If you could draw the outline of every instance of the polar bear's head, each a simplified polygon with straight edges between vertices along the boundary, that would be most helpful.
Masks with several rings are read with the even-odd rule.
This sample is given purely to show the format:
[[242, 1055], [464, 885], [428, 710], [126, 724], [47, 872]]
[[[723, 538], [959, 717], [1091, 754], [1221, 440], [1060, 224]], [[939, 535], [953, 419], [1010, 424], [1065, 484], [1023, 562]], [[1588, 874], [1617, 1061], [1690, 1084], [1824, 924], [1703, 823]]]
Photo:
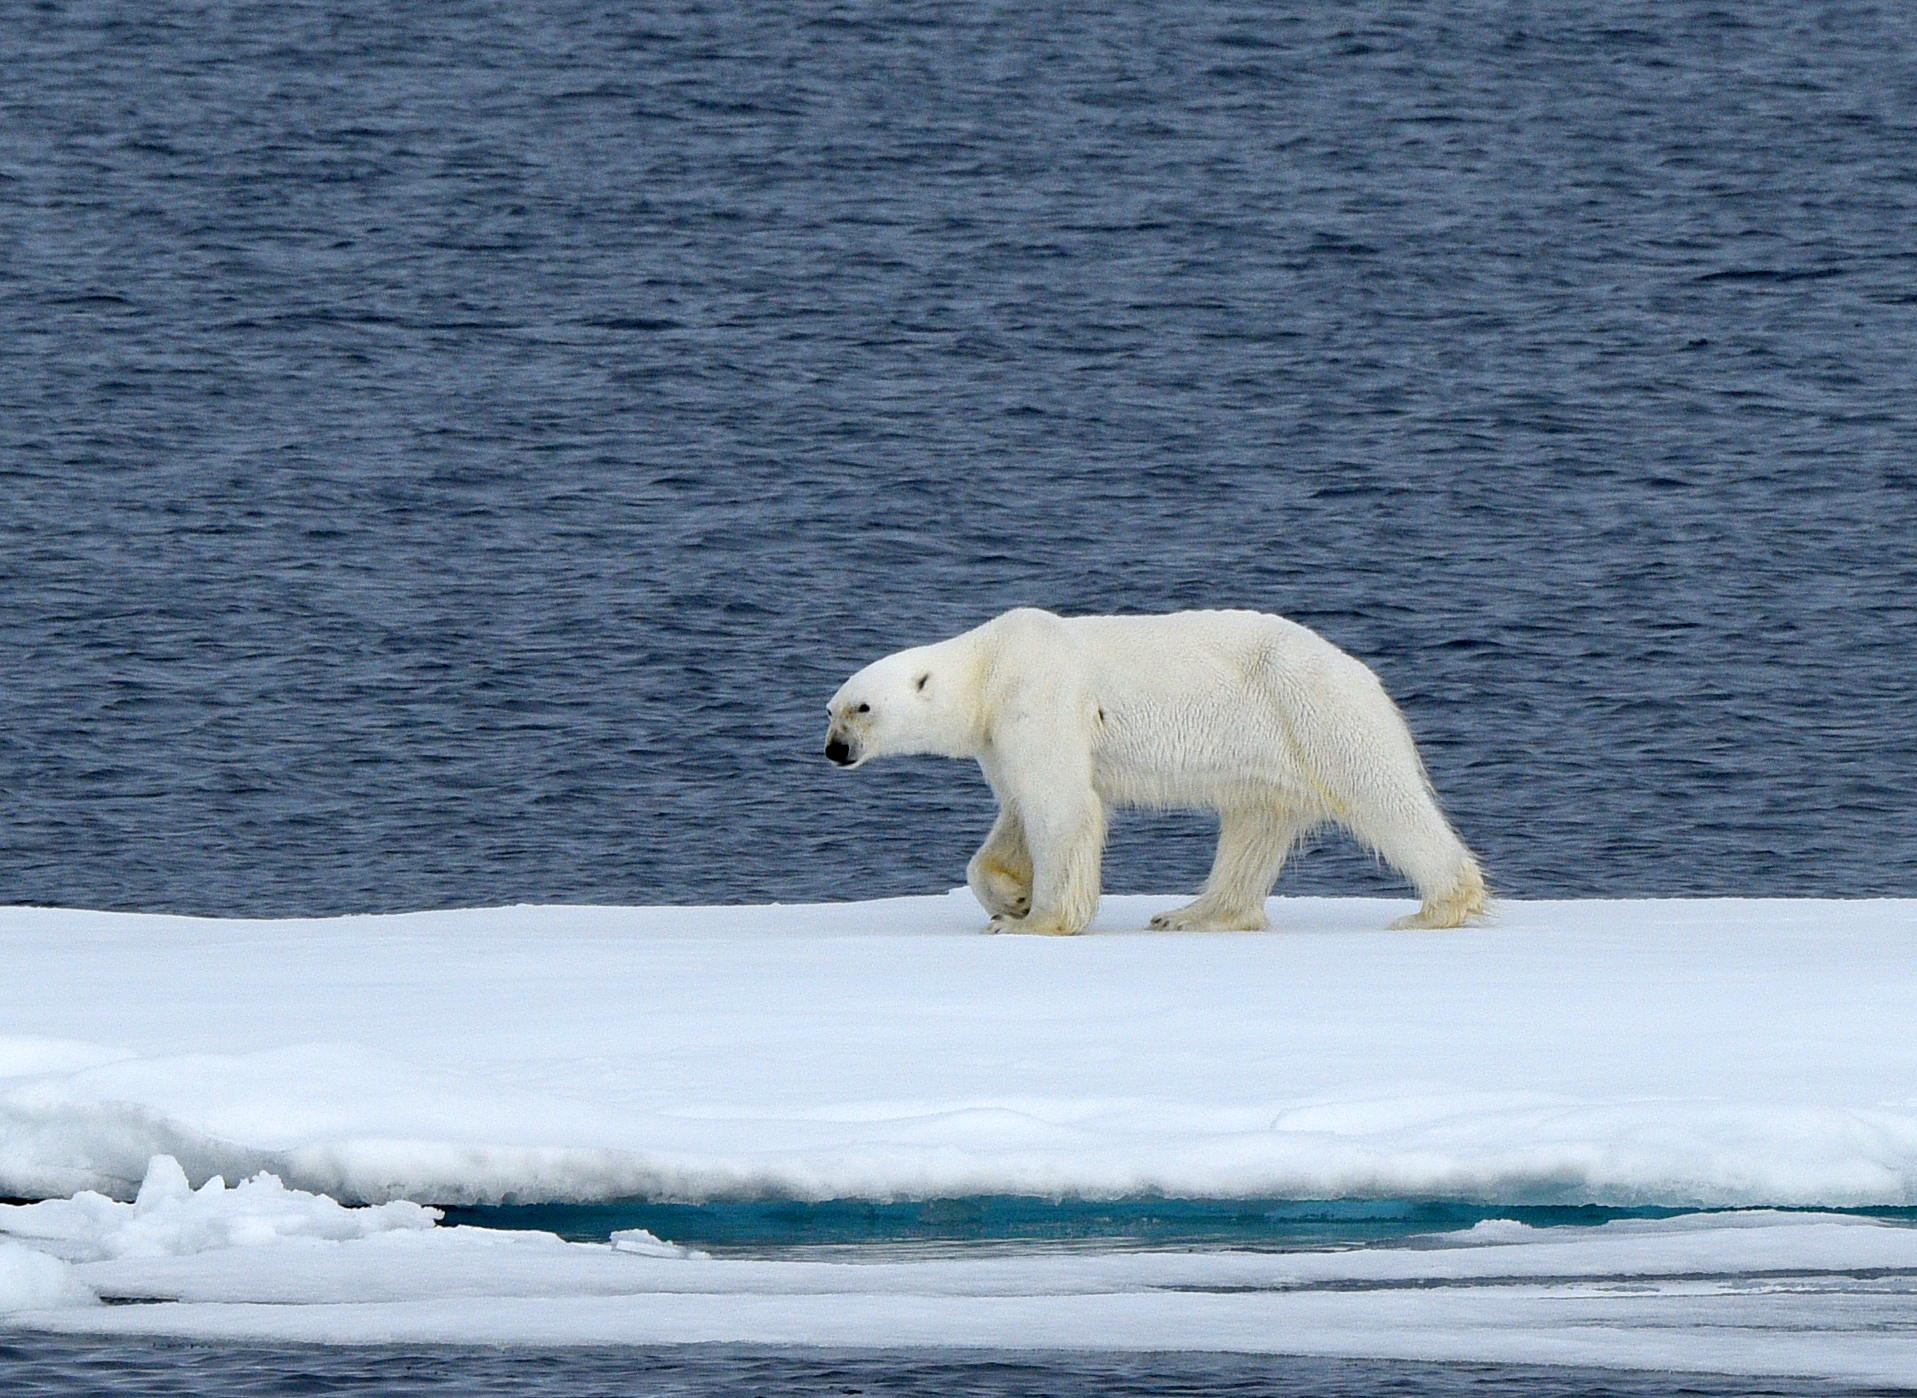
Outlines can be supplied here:
[[824, 750], [826, 756], [841, 767], [856, 767], [874, 756], [927, 754], [969, 758], [979, 750], [977, 689], [969, 665], [949, 642], [900, 652], [868, 665], [844, 683], [827, 706], [829, 724]]

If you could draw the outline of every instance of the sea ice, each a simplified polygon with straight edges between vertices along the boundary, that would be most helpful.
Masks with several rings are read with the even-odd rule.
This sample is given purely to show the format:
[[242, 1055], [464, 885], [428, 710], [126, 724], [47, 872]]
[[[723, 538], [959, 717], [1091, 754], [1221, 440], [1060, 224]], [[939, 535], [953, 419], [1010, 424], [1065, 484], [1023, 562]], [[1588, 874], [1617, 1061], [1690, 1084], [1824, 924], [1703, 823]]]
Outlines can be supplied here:
[[[1863, 1219], [1759, 1211], [1541, 1230], [1501, 1221], [1388, 1247], [1294, 1253], [1231, 1251], [1040, 1252], [918, 1256], [824, 1254], [713, 1258], [636, 1231], [604, 1244], [573, 1244], [542, 1233], [434, 1227], [430, 1216], [381, 1229], [382, 1210], [358, 1210], [357, 1231], [307, 1197], [266, 1190], [287, 1228], [270, 1241], [237, 1226], [176, 1236], [173, 1250], [101, 1248], [114, 1227], [44, 1229], [39, 1245], [67, 1245], [86, 1232], [92, 1259], [68, 1265], [0, 1241], [0, 1292], [12, 1325], [93, 1334], [149, 1334], [252, 1342], [565, 1344], [704, 1343], [1077, 1349], [1196, 1349], [1399, 1358], [1586, 1364], [1903, 1382], [1917, 1371], [1917, 1340], [1907, 1321], [1917, 1286], [1917, 1229]], [[264, 1212], [232, 1191], [199, 1191], [204, 1216], [240, 1223]], [[173, 1169], [156, 1161], [165, 1202], [182, 1203]], [[82, 1222], [111, 1216], [91, 1200], [75, 1202]], [[5, 1221], [55, 1217], [16, 1209]], [[95, 1297], [140, 1305], [91, 1305]]]
[[12, 993], [0, 1015], [0, 1193], [44, 1201], [0, 1208], [0, 1308], [13, 1326], [277, 1341], [926, 1345], [1188, 1349], [1616, 1365], [1907, 1382], [1917, 1373], [1917, 1228], [1763, 1209], [1548, 1231], [1502, 1221], [1408, 1246], [1311, 1253], [1121, 1252], [838, 1260], [707, 1256], [635, 1229], [596, 1245], [435, 1223], [434, 1203], [617, 1198], [1040, 1196], [1391, 1197], [1711, 1206], [1917, 1204], [1917, 901], [1510, 902], [1494, 925], [1443, 932], [1383, 932], [1407, 903], [1278, 898], [1269, 935], [1134, 932], [1173, 899], [1112, 897], [1090, 936], [1070, 940], [978, 937], [979, 909], [960, 895], [798, 908], [529, 908], [260, 923], [30, 909], [0, 909]]

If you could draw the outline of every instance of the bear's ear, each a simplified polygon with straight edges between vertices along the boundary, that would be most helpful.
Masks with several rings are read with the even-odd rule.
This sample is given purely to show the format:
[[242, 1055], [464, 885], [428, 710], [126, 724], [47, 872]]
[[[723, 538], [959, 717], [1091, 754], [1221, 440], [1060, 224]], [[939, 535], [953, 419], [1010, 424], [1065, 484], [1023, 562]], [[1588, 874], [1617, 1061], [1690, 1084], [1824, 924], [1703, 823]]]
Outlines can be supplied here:
[[924, 693], [931, 675], [927, 672], [919, 675], [915, 683], [915, 689], [917, 692]]

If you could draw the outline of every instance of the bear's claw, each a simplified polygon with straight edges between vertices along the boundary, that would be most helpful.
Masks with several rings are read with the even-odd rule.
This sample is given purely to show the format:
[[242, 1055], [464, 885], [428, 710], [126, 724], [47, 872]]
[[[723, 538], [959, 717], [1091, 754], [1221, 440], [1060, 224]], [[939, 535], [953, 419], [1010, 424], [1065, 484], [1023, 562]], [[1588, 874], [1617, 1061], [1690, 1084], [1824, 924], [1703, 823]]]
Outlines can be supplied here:
[[1031, 889], [1029, 879], [1021, 882], [1009, 875], [996, 872], [975, 873], [968, 870], [968, 881], [975, 896], [992, 916], [1020, 918], [1029, 915], [1031, 904]]

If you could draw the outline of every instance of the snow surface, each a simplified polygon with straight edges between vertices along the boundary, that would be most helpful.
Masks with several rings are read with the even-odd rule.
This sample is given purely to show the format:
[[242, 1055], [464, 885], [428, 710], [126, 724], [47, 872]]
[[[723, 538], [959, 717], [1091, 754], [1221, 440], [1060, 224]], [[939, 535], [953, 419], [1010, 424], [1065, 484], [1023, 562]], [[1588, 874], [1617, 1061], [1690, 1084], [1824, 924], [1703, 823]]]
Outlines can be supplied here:
[[247, 922], [25, 909], [0, 910], [11, 990], [0, 1016], [0, 1193], [46, 1202], [0, 1207], [0, 1312], [16, 1327], [280, 1341], [984, 1346], [1169, 1349], [1619, 1365], [1917, 1384], [1917, 1227], [1765, 1209], [1547, 1231], [1499, 1221], [1410, 1245], [1329, 1252], [1043, 1252], [838, 1259], [710, 1257], [634, 1229], [601, 1244], [437, 1224], [433, 1202], [654, 1197], [1036, 1194], [1303, 1197], [1446, 1195], [1488, 1200], [1732, 1205], [1917, 1204], [1917, 902], [1512, 902], [1495, 925], [1448, 932], [1381, 932], [1408, 905], [1366, 900], [1274, 900], [1272, 934], [1133, 933], [1171, 898], [1110, 898], [1091, 937], [987, 938], [968, 894], [945, 897], [797, 908], [524, 908], [321, 921]]
[[89, 1190], [130, 1199], [154, 1154], [174, 1155], [194, 1181], [271, 1171], [292, 1186], [352, 1201], [468, 1202], [787, 1195], [803, 1198], [1032, 1194], [1304, 1197], [1443, 1195], [1495, 1200], [1727, 1206], [1917, 1204], [1917, 900], [1510, 902], [1495, 925], [1442, 932], [1380, 931], [1406, 905], [1380, 900], [1273, 899], [1271, 934], [1150, 934], [1131, 931], [1174, 899], [1109, 897], [1093, 935], [1069, 939], [979, 936], [979, 909], [963, 891], [950, 896], [799, 907], [518, 908], [327, 920], [233, 921], [28, 909], [0, 909], [11, 991], [0, 1017], [0, 1194], [38, 1199]]

